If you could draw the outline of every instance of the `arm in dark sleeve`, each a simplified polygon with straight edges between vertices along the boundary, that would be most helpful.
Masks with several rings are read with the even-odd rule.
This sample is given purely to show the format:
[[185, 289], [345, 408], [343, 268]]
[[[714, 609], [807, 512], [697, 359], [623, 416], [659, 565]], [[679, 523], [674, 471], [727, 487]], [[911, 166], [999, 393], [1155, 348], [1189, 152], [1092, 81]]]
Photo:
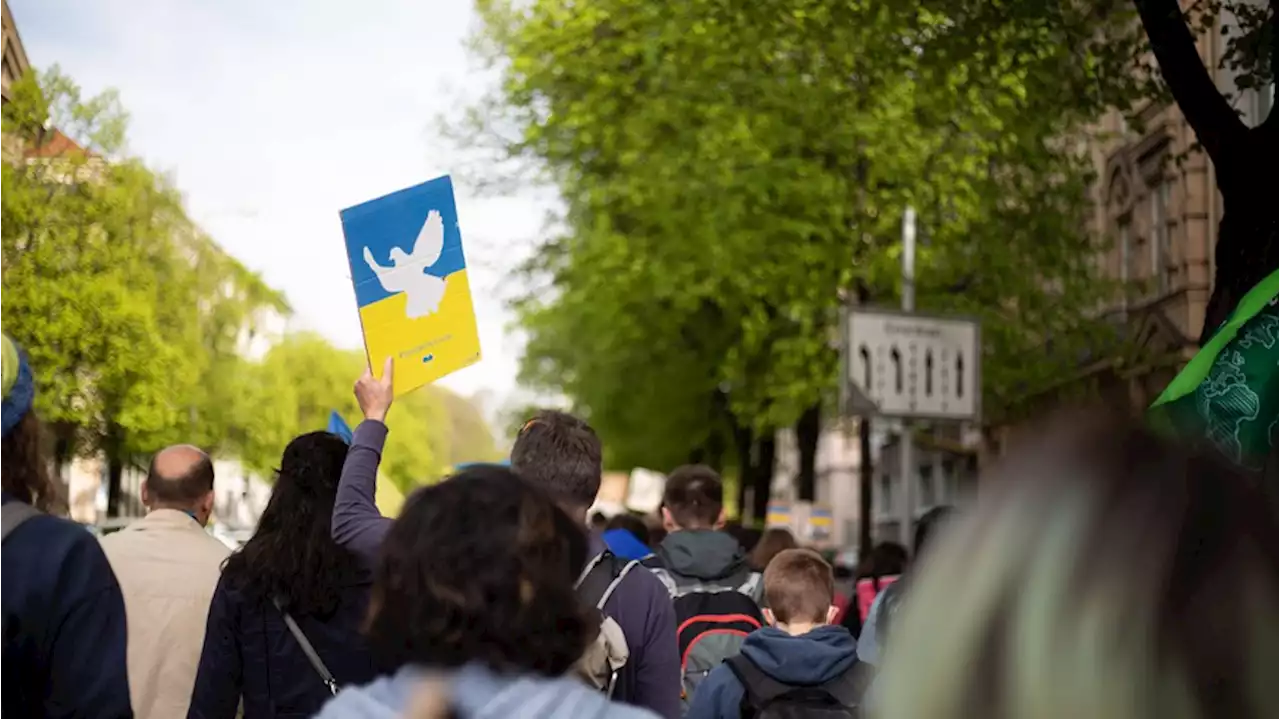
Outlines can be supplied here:
[[187, 717], [191, 719], [235, 719], [242, 692], [242, 665], [238, 630], [239, 622], [238, 607], [221, 580], [212, 599], [206, 625], [205, 636]]
[[669, 594], [656, 578], [647, 573], [639, 575], [644, 578], [649, 600], [644, 642], [639, 652], [632, 652], [632, 660], [636, 662], [634, 702], [668, 719], [680, 719], [682, 712], [681, 699], [682, 683], [674, 607]]
[[384, 423], [374, 420], [364, 420], [355, 430], [351, 446], [343, 466], [332, 517], [331, 532], [334, 540], [359, 556], [367, 564], [371, 565], [376, 557], [392, 520], [381, 515], [375, 503], [376, 477], [388, 429]]
[[100, 717], [104, 719], [133, 718], [127, 674], [127, 627], [124, 603], [120, 589], [106, 557], [96, 539], [85, 531], [83, 540], [77, 541], [64, 566], [64, 578], [59, 584], [69, 603], [56, 628], [51, 645], [49, 693], [45, 706], [48, 717]]

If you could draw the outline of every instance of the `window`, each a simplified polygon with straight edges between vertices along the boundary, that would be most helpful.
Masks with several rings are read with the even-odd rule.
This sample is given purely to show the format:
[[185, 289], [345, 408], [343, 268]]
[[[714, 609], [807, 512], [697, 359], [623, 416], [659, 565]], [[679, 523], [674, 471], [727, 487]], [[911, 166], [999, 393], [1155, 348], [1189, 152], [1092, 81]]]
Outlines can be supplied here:
[[1161, 179], [1156, 187], [1152, 190], [1150, 203], [1151, 211], [1151, 268], [1152, 276], [1155, 280], [1157, 293], [1163, 296], [1169, 289], [1170, 280], [1168, 268], [1169, 250], [1169, 220], [1168, 215], [1170, 184], [1169, 180]]
[[892, 494], [893, 484], [893, 478], [887, 474], [883, 474], [880, 478], [879, 507], [881, 513], [887, 515], [893, 513], [893, 498]]

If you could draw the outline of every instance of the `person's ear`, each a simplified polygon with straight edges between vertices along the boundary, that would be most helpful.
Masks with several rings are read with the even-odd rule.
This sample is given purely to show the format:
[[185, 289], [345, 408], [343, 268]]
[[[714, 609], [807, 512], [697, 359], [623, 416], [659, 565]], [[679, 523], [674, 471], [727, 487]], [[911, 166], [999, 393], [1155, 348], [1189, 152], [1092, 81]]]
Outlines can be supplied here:
[[713, 528], [717, 530], [722, 530], [726, 523], [726, 515], [723, 507], [719, 513]]
[[681, 528], [676, 523], [669, 509], [664, 506], [661, 511], [663, 527], [668, 533], [677, 531]]
[[832, 605], [828, 607], [826, 622], [828, 624], [833, 624], [837, 615], [839, 614], [839, 607], [835, 605]]
[[776, 626], [776, 618], [773, 612], [768, 608], [762, 608], [762, 615], [767, 625], [772, 626]]
[[150, 508], [151, 501], [150, 500], [150, 494], [147, 482], [144, 480], [140, 485], [139, 499], [143, 507]]
[[207, 525], [211, 517], [214, 508], [215, 500], [215, 493], [211, 490], [202, 497], [198, 506], [197, 517], [202, 525]]

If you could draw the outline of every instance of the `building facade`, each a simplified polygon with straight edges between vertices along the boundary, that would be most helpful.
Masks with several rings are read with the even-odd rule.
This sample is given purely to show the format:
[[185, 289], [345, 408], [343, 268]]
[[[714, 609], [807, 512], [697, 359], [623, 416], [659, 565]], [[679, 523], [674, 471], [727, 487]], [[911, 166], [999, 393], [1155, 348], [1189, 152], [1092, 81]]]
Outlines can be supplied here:
[[[832, 513], [832, 544], [842, 547], [856, 544], [858, 538], [859, 506], [859, 469], [861, 462], [857, 420], [830, 422], [819, 435], [815, 460], [815, 504], [828, 506]], [[799, 499], [796, 484], [799, 468], [799, 452], [795, 431], [789, 428], [776, 433], [775, 460], [770, 500], [793, 503]]]
[[[1101, 354], [1058, 388], [1032, 401], [1039, 417], [1061, 406], [1067, 385], [1077, 397], [1083, 382], [1089, 395], [1135, 414], [1146, 409], [1196, 352], [1214, 277], [1214, 252], [1223, 206], [1212, 164], [1197, 145], [1194, 133], [1175, 104], [1149, 103], [1137, 111], [1131, 124], [1120, 111], [1112, 111], [1100, 120], [1096, 137], [1089, 149], [1097, 177], [1091, 193], [1093, 211], [1087, 225], [1094, 236], [1105, 239], [1097, 264], [1104, 277], [1128, 283], [1130, 290], [1102, 310], [1126, 348], [1124, 362]], [[1261, 124], [1271, 110], [1275, 87], [1238, 93], [1232, 70], [1220, 67], [1228, 43], [1237, 33], [1234, 17], [1225, 11], [1217, 18], [1216, 26], [1198, 36], [1198, 51], [1220, 90], [1229, 97], [1247, 125]], [[1017, 436], [1032, 423], [991, 429], [987, 451], [998, 455], [1017, 443]]]
[[[1088, 147], [1098, 179], [1091, 189], [1092, 212], [1087, 227], [1094, 236], [1107, 239], [1097, 260], [1100, 273], [1128, 284], [1130, 291], [1098, 310], [1111, 322], [1126, 351], [1123, 363], [1103, 354], [1084, 363], [1062, 386], [1032, 400], [1033, 420], [989, 429], [983, 443], [973, 436], [917, 441], [913, 478], [913, 514], [917, 517], [936, 504], [965, 504], [977, 491], [978, 448], [984, 461], [1017, 446], [1021, 432], [1035, 430], [1035, 420], [1062, 406], [1066, 395], [1079, 396], [1081, 391], [1136, 414], [1148, 407], [1196, 351], [1214, 276], [1214, 249], [1223, 206], [1212, 164], [1196, 144], [1195, 135], [1176, 105], [1149, 103], [1138, 110], [1132, 125], [1116, 110], [1100, 119], [1096, 140]], [[844, 546], [856, 545], [858, 522], [858, 445], [856, 429], [832, 426], [821, 434], [818, 451], [817, 501], [833, 507], [837, 541]], [[874, 541], [899, 541], [904, 498], [896, 436], [876, 431], [871, 525]], [[1220, 67], [1227, 45], [1237, 33], [1235, 18], [1224, 9], [1213, 28], [1198, 37], [1200, 56], [1219, 86], [1250, 126], [1262, 123], [1274, 104], [1274, 87], [1237, 93], [1233, 71]], [[793, 500], [798, 461], [793, 432], [779, 433], [773, 499]]]
[[19, 78], [31, 67], [9, 7], [8, 2], [0, 2], [2, 6], [2, 34], [3, 38], [0, 42], [0, 53], [2, 57], [2, 78], [0, 88], [4, 104], [10, 101], [10, 89], [11, 83]]

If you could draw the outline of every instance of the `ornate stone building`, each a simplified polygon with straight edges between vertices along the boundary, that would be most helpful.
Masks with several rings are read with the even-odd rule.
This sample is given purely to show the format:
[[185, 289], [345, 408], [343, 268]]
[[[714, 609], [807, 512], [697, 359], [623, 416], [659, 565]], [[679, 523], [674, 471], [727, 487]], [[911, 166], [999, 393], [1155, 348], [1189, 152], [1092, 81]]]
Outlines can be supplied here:
[[[1150, 104], [1138, 109], [1136, 121], [1129, 125], [1121, 112], [1111, 112], [1101, 120], [1099, 138], [1090, 148], [1098, 178], [1092, 190], [1093, 210], [1089, 230], [1107, 241], [1098, 263], [1107, 277], [1132, 283], [1132, 290], [1102, 309], [1116, 329], [1116, 340], [1128, 343], [1123, 361], [1112, 355], [1085, 362], [1074, 375], [1064, 378], [1062, 389], [1078, 390], [1084, 382], [1090, 394], [1135, 413], [1147, 407], [1195, 352], [1214, 278], [1214, 248], [1223, 207], [1212, 165], [1198, 146], [1193, 132], [1176, 105]], [[1260, 124], [1271, 110], [1274, 89], [1236, 93], [1233, 73], [1219, 66], [1228, 41], [1235, 34], [1234, 18], [1224, 13], [1213, 28], [1199, 37], [1199, 53], [1221, 91], [1231, 98], [1248, 126]], [[1022, 425], [994, 430], [987, 451], [1000, 453], [1015, 443]], [[1063, 403], [1056, 391], [1034, 399], [1034, 406], [1047, 413]]]
[[3, 2], [2, 12], [3, 18], [2, 27], [3, 37], [0, 49], [2, 56], [2, 90], [3, 102], [7, 103], [10, 99], [10, 86], [12, 81], [20, 77], [30, 66], [8, 4]]

